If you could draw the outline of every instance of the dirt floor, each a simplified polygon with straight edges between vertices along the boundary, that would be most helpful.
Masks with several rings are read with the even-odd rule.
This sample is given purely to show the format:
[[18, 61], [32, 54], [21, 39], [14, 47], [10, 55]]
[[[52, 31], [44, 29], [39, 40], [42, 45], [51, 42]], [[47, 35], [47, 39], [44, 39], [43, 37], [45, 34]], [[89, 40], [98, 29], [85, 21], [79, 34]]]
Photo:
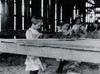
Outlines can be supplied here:
[[[9, 54], [2, 54], [0, 57], [0, 74], [29, 74], [29, 72], [25, 71], [25, 67], [24, 63], [25, 59], [26, 56], [19, 55]], [[58, 74], [56, 73], [55, 72], [58, 66], [59, 62], [60, 61], [56, 61], [55, 59], [46, 59], [45, 61], [47, 65], [47, 67], [46, 72], [41, 72], [40, 70], [39, 74]], [[81, 72], [79, 73], [82, 74], [100, 74], [100, 69], [98, 67], [100, 66], [99, 64], [97, 68], [92, 68], [86, 64], [85, 65], [84, 63], [80, 65]]]

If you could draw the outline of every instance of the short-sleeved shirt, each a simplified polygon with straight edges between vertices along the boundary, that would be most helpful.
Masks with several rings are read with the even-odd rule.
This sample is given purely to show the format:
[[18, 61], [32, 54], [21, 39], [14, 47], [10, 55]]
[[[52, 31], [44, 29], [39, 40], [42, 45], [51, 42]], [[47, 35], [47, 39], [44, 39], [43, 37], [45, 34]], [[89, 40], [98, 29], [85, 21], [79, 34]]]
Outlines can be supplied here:
[[26, 32], [26, 39], [37, 39], [39, 37], [40, 33], [36, 30], [32, 28], [29, 28]]

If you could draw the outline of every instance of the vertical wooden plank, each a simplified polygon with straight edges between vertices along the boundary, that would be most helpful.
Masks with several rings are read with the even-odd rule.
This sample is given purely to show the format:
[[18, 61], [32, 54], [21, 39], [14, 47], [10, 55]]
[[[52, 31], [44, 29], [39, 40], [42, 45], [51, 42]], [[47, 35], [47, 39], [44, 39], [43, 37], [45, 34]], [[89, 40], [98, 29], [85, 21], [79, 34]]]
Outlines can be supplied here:
[[5, 31], [6, 30], [6, 26], [7, 20], [5, 14], [5, 1], [3, 0], [1, 0], [2, 7], [1, 18], [1, 31]]
[[[26, 0], [25, 1], [25, 16], [24, 14], [25, 20], [24, 18], [25, 22], [24, 20], [25, 29], [27, 29], [31, 26], [30, 17], [30, 9], [29, 11], [30, 8], [29, 0]], [[31, 2], [33, 0], [30, 0]]]
[[[7, 38], [8, 37], [12, 38], [13, 36], [13, 29], [14, 25], [13, 27], [14, 23], [13, 19], [14, 21], [13, 16], [14, 14], [13, 13], [14, 9], [13, 4], [13, 0], [1, 0], [1, 10], [2, 8], [1, 15], [1, 33], [3, 38], [6, 37]], [[3, 32], [4, 32], [4, 33], [3, 34]]]
[[22, 0], [16, 0], [16, 29], [18, 30], [22, 30]]
[[46, 3], [46, 21], [45, 19], [46, 23], [45, 25], [46, 31], [47, 32], [49, 32], [49, 0], [47, 0]]
[[83, 5], [83, 10], [84, 8], [83, 13], [83, 22], [85, 23], [86, 12], [85, 9], [86, 9], [85, 4], [86, 2], [84, 0]]
[[72, 1], [68, 1], [62, 0], [62, 4], [63, 12], [62, 10], [63, 14], [63, 21], [68, 22], [66, 23], [70, 23], [70, 18], [72, 15], [73, 3]]
[[55, 14], [55, 0], [51, 0], [51, 16], [50, 21], [51, 19], [50, 23], [51, 21], [51, 32], [55, 32], [55, 16], [54, 18]]
[[0, 33], [1, 31], [1, 15], [2, 7], [1, 0], [0, 1]]
[[43, 10], [44, 14], [43, 12], [44, 17], [43, 22], [44, 22], [43, 27], [43, 31], [46, 31], [47, 19], [47, 1], [49, 0], [44, 0], [44, 12]]
[[48, 23], [49, 33], [51, 30], [51, 16], [52, 18], [51, 11], [51, 0], [49, 0], [49, 4], [48, 13], [49, 18], [48, 16]]
[[85, 1], [80, 2], [82, 1], [78, 1], [77, 5], [77, 9], [78, 8], [80, 12], [79, 11], [79, 15], [83, 15], [82, 19], [83, 18], [82, 22], [86, 23], [85, 22], [85, 18], [86, 14], [85, 9], [86, 9], [85, 5], [86, 1], [84, 0]]
[[36, 16], [35, 15], [39, 17], [41, 16], [41, 0], [32, 0], [32, 16]]
[[[14, 0], [8, 0], [6, 4], [5, 2], [5, 6], [8, 7], [4, 9], [6, 9], [6, 12], [5, 12], [7, 15], [7, 25], [6, 26], [9, 32], [9, 30], [13, 31], [14, 29]], [[5, 16], [6, 16], [6, 15], [5, 14]]]
[[61, 15], [61, 9], [60, 11], [62, 1], [61, 0], [57, 0], [57, 26], [61, 25], [60, 24], [60, 20], [61, 22], [60, 17], [61, 19], [60, 13]]

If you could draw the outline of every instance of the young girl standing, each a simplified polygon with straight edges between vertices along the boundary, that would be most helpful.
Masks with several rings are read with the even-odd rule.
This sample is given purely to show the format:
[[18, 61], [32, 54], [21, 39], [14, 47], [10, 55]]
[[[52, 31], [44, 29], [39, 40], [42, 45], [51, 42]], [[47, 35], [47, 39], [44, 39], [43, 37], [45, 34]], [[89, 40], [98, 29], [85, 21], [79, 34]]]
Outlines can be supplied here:
[[[27, 55], [25, 63], [26, 67], [26, 71], [30, 71], [30, 74], [38, 74], [38, 72], [40, 69], [44, 70], [44, 69], [41, 62], [39, 58], [31, 55]], [[43, 22], [42, 21], [42, 20], [35, 17], [32, 17], [31, 22], [32, 22], [32, 26], [26, 31], [26, 39], [37, 39], [43, 34], [39, 33], [38, 29], [41, 27], [41, 26]]]

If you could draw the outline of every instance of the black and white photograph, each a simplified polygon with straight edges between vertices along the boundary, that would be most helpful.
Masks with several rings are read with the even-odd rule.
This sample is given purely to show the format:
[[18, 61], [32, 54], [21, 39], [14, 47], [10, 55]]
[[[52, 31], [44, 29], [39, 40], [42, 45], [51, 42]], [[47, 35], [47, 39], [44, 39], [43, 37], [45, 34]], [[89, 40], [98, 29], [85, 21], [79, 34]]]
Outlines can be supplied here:
[[0, 74], [100, 74], [100, 0], [0, 0]]

